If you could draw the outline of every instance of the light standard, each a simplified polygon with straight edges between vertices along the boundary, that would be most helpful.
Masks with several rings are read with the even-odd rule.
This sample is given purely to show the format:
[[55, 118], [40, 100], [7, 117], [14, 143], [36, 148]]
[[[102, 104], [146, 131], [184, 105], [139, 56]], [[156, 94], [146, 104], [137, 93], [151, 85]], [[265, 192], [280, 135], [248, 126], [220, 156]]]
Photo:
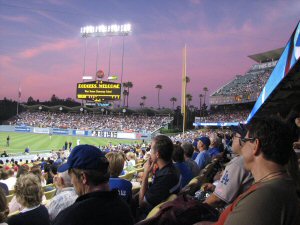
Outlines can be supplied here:
[[80, 112], [82, 113], [83, 112], [83, 108], [80, 108]]
[[103, 117], [104, 109], [104, 108], [101, 108], [102, 115]]
[[123, 118], [125, 115], [126, 111], [125, 107], [122, 111], [123, 113]]
[[61, 107], [59, 107], [60, 112], [62, 112], [63, 108]]
[[80, 32], [83, 38], [86, 38], [85, 42], [84, 61], [83, 76], [85, 76], [85, 62], [86, 64], [85, 56], [86, 58], [87, 38], [90, 37], [97, 37], [97, 48], [96, 69], [96, 73], [98, 69], [97, 63], [98, 63], [99, 41], [99, 37], [104, 37], [106, 36], [111, 38], [110, 40], [109, 61], [108, 76], [110, 76], [111, 53], [111, 49], [112, 37], [115, 36], [119, 36], [123, 37], [122, 48], [122, 58], [121, 79], [121, 97], [120, 102], [122, 102], [124, 96], [123, 95], [123, 82], [124, 60], [124, 42], [125, 36], [128, 36], [132, 31], [131, 26], [132, 28], [131, 24], [127, 23], [128, 24], [122, 24], [102, 25], [94, 26], [88, 25], [90, 26], [81, 27], [81, 28]]

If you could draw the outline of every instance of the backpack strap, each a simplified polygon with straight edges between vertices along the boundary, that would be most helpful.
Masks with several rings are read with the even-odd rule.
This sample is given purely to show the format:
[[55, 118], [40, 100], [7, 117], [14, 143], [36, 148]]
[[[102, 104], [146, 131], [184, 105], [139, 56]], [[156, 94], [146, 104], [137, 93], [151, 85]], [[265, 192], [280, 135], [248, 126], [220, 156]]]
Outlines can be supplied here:
[[256, 184], [253, 184], [247, 191], [238, 196], [236, 200], [223, 211], [219, 218], [219, 220], [213, 225], [221, 225], [225, 224], [226, 219], [236, 206], [239, 202], [241, 200], [251, 193], [258, 189], [260, 187]]

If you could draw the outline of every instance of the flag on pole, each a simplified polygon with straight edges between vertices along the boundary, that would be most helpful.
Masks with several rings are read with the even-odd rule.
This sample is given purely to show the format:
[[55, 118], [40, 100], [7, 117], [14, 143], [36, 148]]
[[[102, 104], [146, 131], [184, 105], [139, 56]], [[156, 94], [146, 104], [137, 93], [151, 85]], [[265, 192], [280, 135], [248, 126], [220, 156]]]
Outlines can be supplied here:
[[186, 122], [186, 44], [183, 50], [183, 60], [182, 77], [182, 90], [181, 107], [181, 112], [183, 115], [183, 133], [185, 132]]

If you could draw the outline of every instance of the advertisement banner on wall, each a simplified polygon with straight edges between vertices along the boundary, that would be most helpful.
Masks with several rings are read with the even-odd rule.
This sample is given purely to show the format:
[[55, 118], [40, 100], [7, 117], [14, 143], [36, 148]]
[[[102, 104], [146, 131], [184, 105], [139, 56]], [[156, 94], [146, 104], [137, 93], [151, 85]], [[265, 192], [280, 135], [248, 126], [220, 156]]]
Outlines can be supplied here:
[[18, 132], [30, 132], [30, 127], [22, 126], [17, 126], [19, 127], [15, 127], [15, 131]]
[[119, 132], [113, 131], [93, 131], [92, 134], [92, 136], [104, 138], [117, 138], [117, 133]]
[[52, 134], [53, 132], [53, 134], [64, 135], [68, 135], [69, 134], [69, 130], [65, 129], [53, 128]]
[[140, 140], [141, 139], [149, 139], [152, 137], [150, 135], [141, 133], [137, 133], [136, 135], [136, 139]]
[[73, 130], [73, 135], [83, 136], [87, 136], [88, 135], [88, 131], [80, 130]]
[[118, 132], [117, 134], [117, 138], [124, 139], [136, 139], [136, 134], [134, 133], [128, 133]]
[[49, 134], [49, 128], [42, 128], [34, 127], [33, 130], [34, 133], [45, 134]]

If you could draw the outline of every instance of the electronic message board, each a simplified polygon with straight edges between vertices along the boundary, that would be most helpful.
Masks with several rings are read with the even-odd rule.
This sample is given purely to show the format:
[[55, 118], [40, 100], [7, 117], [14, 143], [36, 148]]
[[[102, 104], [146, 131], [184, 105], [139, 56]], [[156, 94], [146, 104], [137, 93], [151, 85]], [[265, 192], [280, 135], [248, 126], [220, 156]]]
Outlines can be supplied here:
[[119, 83], [110, 82], [97, 80], [97, 81], [86, 82], [82, 83], [77, 83], [77, 91], [76, 93], [77, 99], [92, 100], [96, 102], [119, 100], [121, 99], [121, 84]]

